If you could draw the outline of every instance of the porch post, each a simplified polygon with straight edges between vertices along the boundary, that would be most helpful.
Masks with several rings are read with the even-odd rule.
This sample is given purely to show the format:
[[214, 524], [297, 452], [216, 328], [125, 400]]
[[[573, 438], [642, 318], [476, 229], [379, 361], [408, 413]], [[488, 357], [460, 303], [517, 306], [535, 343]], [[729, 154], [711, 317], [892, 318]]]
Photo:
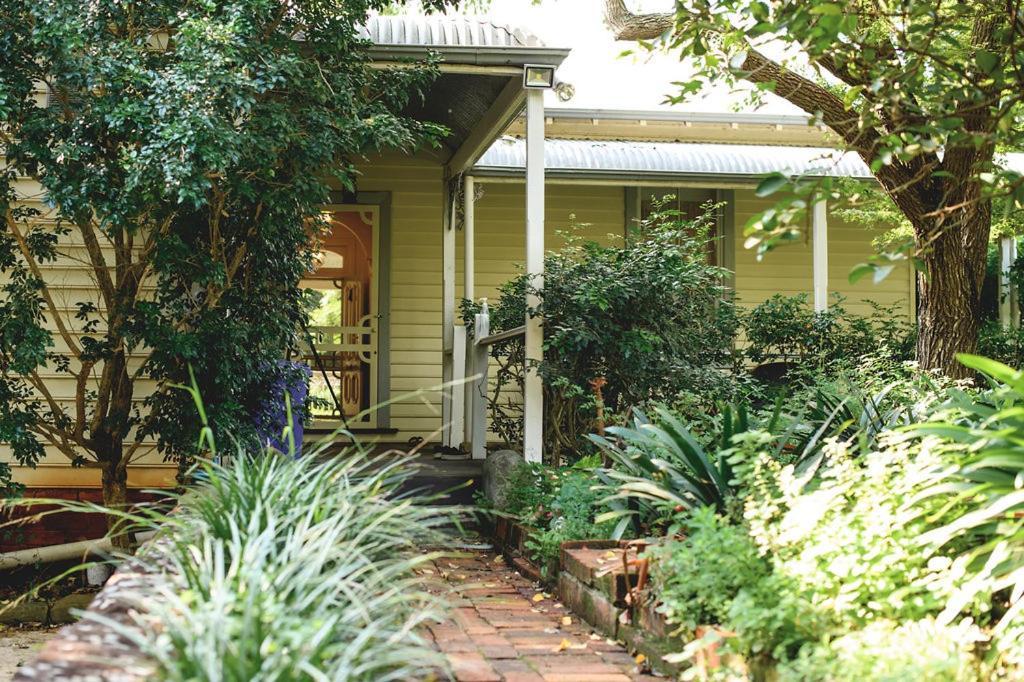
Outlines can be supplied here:
[[450, 183], [445, 183], [445, 217], [443, 222], [442, 257], [442, 382], [445, 386], [442, 390], [442, 441], [445, 446], [457, 446], [458, 442], [453, 443], [452, 423], [453, 411], [452, 390], [462, 390], [449, 386], [453, 378], [454, 356], [455, 281], [455, 258], [456, 248], [454, 212], [454, 198]]
[[813, 293], [814, 311], [823, 313], [828, 307], [828, 246], [826, 202], [822, 200], [817, 202], [813, 205], [812, 224], [813, 274]]
[[1017, 292], [1013, 291], [1009, 276], [1009, 272], [1017, 256], [1017, 246], [1015, 237], [1001, 237], [1000, 242], [999, 297], [999, 317], [1002, 328], [1007, 329], [1014, 325], [1014, 314], [1016, 306], [1016, 298]]
[[[543, 288], [545, 186], [544, 151], [544, 90], [527, 89], [526, 142], [526, 271], [532, 285], [538, 289]], [[543, 358], [543, 337], [542, 320], [538, 317], [531, 317], [527, 311], [525, 335], [524, 426], [524, 458], [530, 462], [542, 462], [543, 430], [543, 385], [536, 366]], [[540, 299], [534, 294], [529, 294], [526, 303], [528, 311], [538, 305]]]
[[[464, 299], [475, 300], [475, 182], [472, 175], [464, 175], [463, 194], [464, 205], [463, 210], [464, 270]], [[461, 423], [463, 433], [453, 434], [453, 441], [463, 436], [463, 442], [471, 443], [473, 435], [473, 383], [469, 381], [466, 385], [452, 389], [461, 394], [462, 398], [455, 401], [456, 410], [461, 407], [463, 413], [455, 421]], [[469, 370], [464, 354], [462, 364], [464, 372], [457, 380], [465, 379], [465, 371]]]

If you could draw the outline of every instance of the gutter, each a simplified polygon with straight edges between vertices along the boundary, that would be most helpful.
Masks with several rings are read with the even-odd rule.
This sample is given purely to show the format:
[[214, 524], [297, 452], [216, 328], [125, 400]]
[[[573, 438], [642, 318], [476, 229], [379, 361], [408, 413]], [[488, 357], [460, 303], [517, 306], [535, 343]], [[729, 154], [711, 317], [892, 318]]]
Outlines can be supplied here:
[[414, 59], [421, 60], [433, 55], [438, 55], [443, 63], [461, 64], [480, 66], [514, 66], [521, 67], [527, 64], [541, 64], [558, 67], [571, 51], [563, 48], [533, 47], [509, 47], [505, 46], [485, 47], [414, 45], [399, 45], [374, 45], [366, 52], [373, 61], [391, 61], [405, 59]]
[[[698, 172], [679, 172], [606, 170], [558, 168], [546, 168], [546, 179], [600, 184], [613, 180], [625, 184], [708, 183], [726, 183], [741, 186], [754, 186], [764, 179], [764, 174], [741, 174]], [[524, 181], [526, 172], [522, 169], [503, 166], [474, 166], [471, 170], [472, 175], [483, 178], [487, 177], [495, 180]], [[850, 177], [863, 180], [873, 180], [873, 177], [861, 176], [831, 176], [823, 173], [822, 177]]]

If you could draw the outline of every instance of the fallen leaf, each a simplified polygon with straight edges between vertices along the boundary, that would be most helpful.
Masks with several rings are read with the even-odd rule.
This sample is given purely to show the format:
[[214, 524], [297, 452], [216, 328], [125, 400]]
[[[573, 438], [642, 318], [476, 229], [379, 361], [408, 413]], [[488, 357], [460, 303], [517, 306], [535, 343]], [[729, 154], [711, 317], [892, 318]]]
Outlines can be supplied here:
[[640, 653], [635, 656], [635, 661], [637, 665], [641, 665], [646, 661], [646, 657], [644, 654]]
[[572, 618], [568, 616], [566, 616], [561, 619], [562, 624], [565, 625], [571, 625], [572, 623]]
[[545, 597], [543, 593], [537, 593], [532, 597], [533, 602], [538, 602], [542, 601], [546, 598]]
[[558, 652], [564, 651], [572, 646], [570, 641], [567, 639], [562, 639], [559, 645], [552, 650]]
[[597, 641], [602, 639], [601, 635], [600, 635], [596, 633], [591, 633], [589, 638], [593, 641]]

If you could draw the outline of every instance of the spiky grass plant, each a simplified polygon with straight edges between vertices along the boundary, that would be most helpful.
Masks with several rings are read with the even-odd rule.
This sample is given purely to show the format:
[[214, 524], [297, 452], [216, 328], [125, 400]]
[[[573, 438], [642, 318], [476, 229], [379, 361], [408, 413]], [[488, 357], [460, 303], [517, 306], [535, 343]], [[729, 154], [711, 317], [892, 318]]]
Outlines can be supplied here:
[[434, 671], [443, 673], [446, 663], [425, 638], [424, 625], [444, 618], [444, 596], [424, 569], [440, 555], [428, 548], [444, 546], [459, 512], [407, 491], [414, 470], [398, 457], [373, 457], [357, 448], [330, 458], [283, 455], [272, 450], [254, 454], [239, 452], [230, 467], [203, 461], [197, 468], [196, 482], [158, 505], [109, 511], [91, 503], [61, 502], [61, 509], [121, 515], [127, 532], [155, 531], [158, 535], [132, 559], [167, 576], [153, 594], [144, 594], [130, 623], [116, 621], [89, 610], [82, 618], [100, 622], [134, 643], [154, 665], [153, 678], [173, 681], [420, 680]]
[[230, 468], [204, 464], [204, 479], [178, 498], [177, 510], [170, 515], [146, 514], [145, 526], [159, 525], [161, 534], [151, 553], [168, 566], [171, 578], [131, 629], [120, 626], [156, 664], [159, 676], [167, 680], [394, 680], [415, 678], [444, 663], [423, 638], [422, 625], [443, 615], [440, 597], [429, 592], [417, 569], [435, 558], [421, 547], [441, 544], [450, 514], [399, 492], [409, 474], [395, 463], [359, 455], [320, 462], [268, 454], [241, 458]]

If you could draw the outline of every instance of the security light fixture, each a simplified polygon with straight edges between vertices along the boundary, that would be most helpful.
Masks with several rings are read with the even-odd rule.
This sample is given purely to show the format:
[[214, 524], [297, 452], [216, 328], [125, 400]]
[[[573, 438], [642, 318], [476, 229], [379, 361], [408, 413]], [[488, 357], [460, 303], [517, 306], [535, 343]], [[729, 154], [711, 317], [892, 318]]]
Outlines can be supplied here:
[[555, 75], [555, 67], [547, 65], [525, 65], [523, 87], [529, 89], [549, 89], [554, 87]]

